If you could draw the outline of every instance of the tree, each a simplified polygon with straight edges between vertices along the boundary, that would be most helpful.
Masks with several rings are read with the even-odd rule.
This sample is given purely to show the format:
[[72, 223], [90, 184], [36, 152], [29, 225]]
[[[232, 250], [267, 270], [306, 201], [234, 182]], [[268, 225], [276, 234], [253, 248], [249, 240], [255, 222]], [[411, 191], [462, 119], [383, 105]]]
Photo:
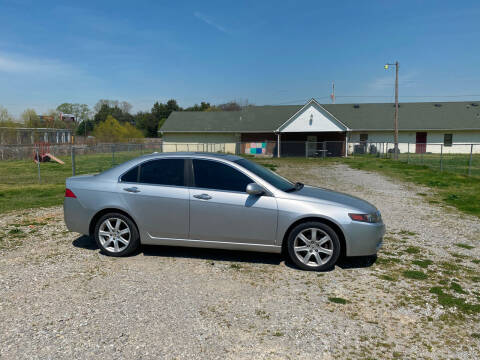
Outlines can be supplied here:
[[105, 121], [109, 115], [110, 115], [122, 123], [127, 122], [134, 123], [134, 117], [129, 113], [124, 111], [117, 106], [112, 107], [108, 104], [104, 103], [94, 116], [94, 120], [95, 124], [99, 124], [101, 122]]
[[242, 106], [238, 103], [235, 101], [231, 101], [226, 103], [217, 105], [218, 109], [222, 111], [238, 111], [242, 109]]
[[15, 127], [19, 125], [14, 122], [14, 117], [9, 114], [7, 109], [1, 106], [0, 107], [0, 126], [3, 127]]
[[112, 116], [108, 115], [105, 121], [99, 123], [95, 126], [94, 130], [94, 134], [96, 138], [100, 141], [105, 142], [111, 142], [115, 143], [120, 142], [124, 142], [129, 139], [142, 138], [143, 134], [129, 123], [122, 124], [116, 119]]
[[129, 103], [125, 101], [123, 101], [119, 103], [118, 106], [124, 113], [130, 113], [132, 108], [132, 105]]
[[147, 137], [158, 137], [158, 127], [159, 121], [152, 113], [146, 112], [138, 112], [135, 116], [135, 123], [137, 128], [143, 131], [144, 135]]
[[[76, 130], [76, 134], [82, 136], [88, 136], [88, 133], [91, 133], [94, 129], [94, 122], [90, 120], [83, 120], [78, 126]], [[86, 126], [86, 130], [85, 128]]]
[[206, 102], [201, 102], [201, 104], [200, 105], [196, 104], [194, 106], [183, 109], [186, 111], [210, 111], [211, 107], [210, 103]]
[[113, 108], [117, 107], [125, 113], [130, 113], [132, 106], [131, 104], [125, 101], [120, 102], [117, 100], [100, 99], [96, 104], [94, 107], [95, 114], [99, 112], [103, 105], [108, 105], [108, 107]]
[[77, 122], [85, 121], [86, 120], [90, 117], [91, 113], [91, 112], [87, 104], [69, 103], [64, 103], [60, 105], [59, 105], [56, 110], [60, 112], [68, 114], [72, 114], [74, 115]]
[[27, 127], [31, 127], [35, 128], [38, 127], [42, 127], [42, 124], [39, 117], [33, 109], [27, 109], [22, 113], [21, 118], [25, 126]]
[[168, 118], [169, 115], [174, 111], [182, 111], [182, 109], [178, 104], [176, 100], [172, 99], [169, 99], [166, 104], [160, 103], [158, 101], [154, 103], [154, 104], [151, 111], [154, 117], [159, 121]]

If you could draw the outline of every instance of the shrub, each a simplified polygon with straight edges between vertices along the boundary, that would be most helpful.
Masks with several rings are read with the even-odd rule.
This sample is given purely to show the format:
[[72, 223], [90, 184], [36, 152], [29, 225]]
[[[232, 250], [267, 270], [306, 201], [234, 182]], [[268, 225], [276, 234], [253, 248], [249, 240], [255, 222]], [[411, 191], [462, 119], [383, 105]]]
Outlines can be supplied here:
[[100, 123], [95, 127], [94, 131], [94, 135], [99, 141], [104, 142], [111, 142], [115, 143], [120, 142], [125, 142], [129, 139], [140, 138], [144, 137], [141, 131], [137, 129], [129, 123], [120, 124], [115, 118], [110, 115], [108, 115], [105, 121]]

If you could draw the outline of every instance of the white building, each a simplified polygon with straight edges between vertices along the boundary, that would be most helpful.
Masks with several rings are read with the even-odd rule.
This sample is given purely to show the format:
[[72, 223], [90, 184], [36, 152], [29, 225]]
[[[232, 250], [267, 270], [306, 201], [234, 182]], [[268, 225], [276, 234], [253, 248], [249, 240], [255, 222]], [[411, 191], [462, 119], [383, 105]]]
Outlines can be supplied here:
[[[159, 131], [164, 137], [164, 151], [222, 151], [239, 153], [293, 156], [327, 150], [329, 155], [344, 155], [346, 150], [350, 153], [358, 146], [363, 146], [368, 142], [385, 149], [393, 147], [393, 131], [394, 105], [390, 103], [360, 104], [320, 104], [313, 99], [303, 105], [267, 106], [252, 106], [240, 111], [204, 112], [173, 112]], [[399, 109], [399, 147], [401, 152], [445, 152], [465, 153], [470, 152], [470, 144], [480, 144], [480, 102], [424, 102], [422, 103], [401, 103]], [[480, 152], [480, 145], [474, 147], [474, 152]]]

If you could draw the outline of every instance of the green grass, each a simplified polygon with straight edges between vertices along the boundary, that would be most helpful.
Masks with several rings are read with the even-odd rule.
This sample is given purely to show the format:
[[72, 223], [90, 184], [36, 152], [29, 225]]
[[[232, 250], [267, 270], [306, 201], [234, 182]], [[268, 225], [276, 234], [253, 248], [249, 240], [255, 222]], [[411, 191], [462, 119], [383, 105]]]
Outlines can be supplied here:
[[413, 270], [405, 270], [407, 271], [403, 271], [403, 276], [410, 279], [420, 280], [424, 280], [428, 278], [428, 275], [425, 273], [421, 271]]
[[412, 263], [423, 268], [429, 268], [427, 267], [433, 264], [433, 261], [428, 259], [424, 260], [416, 260], [412, 261]]
[[410, 182], [431, 188], [430, 201], [451, 205], [464, 212], [470, 214], [480, 217], [480, 156], [476, 156], [475, 164], [479, 167], [478, 171], [472, 172], [476, 176], [466, 176], [464, 172], [460, 174], [446, 171], [441, 172], [437, 169], [432, 169], [425, 165], [415, 165], [389, 159], [383, 159], [372, 157], [357, 157], [342, 159], [336, 159], [337, 162], [345, 163], [353, 168], [358, 169], [378, 172], [393, 178]]
[[[54, 206], [62, 204], [65, 187], [65, 180], [72, 175], [72, 169], [70, 157], [59, 157], [66, 163], [63, 165], [53, 162], [40, 163], [41, 183], [38, 182], [38, 173], [37, 164], [32, 160], [6, 161], [0, 161], [0, 213], [23, 209]], [[76, 155], [76, 175], [80, 174], [97, 173], [102, 171], [140, 155], [140, 152], [120, 152], [115, 154], [114, 160], [111, 153], [103, 154], [98, 154]]]
[[460, 284], [457, 283], [452, 281], [449, 288], [458, 293], [465, 294], [466, 294], [466, 291], [464, 291]]
[[345, 299], [337, 297], [330, 297], [327, 299], [331, 302], [339, 304], [347, 304], [349, 301]]
[[475, 247], [467, 244], [461, 243], [459, 243], [454, 244], [458, 247], [465, 248], [463, 249], [467, 249], [469, 250], [474, 248]]
[[439, 304], [445, 307], [455, 307], [462, 312], [469, 314], [475, 314], [480, 313], [480, 304], [474, 304], [466, 303], [464, 299], [460, 298], [454, 296], [444, 292], [444, 291], [441, 287], [435, 286], [429, 290], [431, 294], [436, 294]]
[[420, 248], [419, 248], [415, 246], [409, 246], [405, 251], [406, 253], [411, 254], [418, 254], [420, 252]]
[[[452, 205], [463, 211], [480, 217], [480, 176], [468, 176], [446, 172], [441, 173], [426, 166], [419, 166], [393, 160], [359, 156], [361, 157], [314, 159], [296, 158], [274, 159], [254, 159], [258, 162], [274, 170], [281, 165], [292, 166], [310, 164], [317, 166], [322, 166], [340, 162], [358, 169], [376, 171], [391, 177], [430, 187], [433, 191], [427, 195], [427, 201]], [[68, 155], [60, 158], [65, 162], [65, 166], [53, 162], [40, 164], [41, 178], [41, 184], [38, 183], [37, 165], [32, 160], [6, 161], [0, 161], [0, 213], [16, 210], [57, 205], [62, 203], [65, 179], [72, 174], [71, 160]], [[82, 155], [77, 153], [76, 160], [76, 174], [97, 173], [142, 154], [136, 152], [116, 152], [114, 160], [111, 153]], [[480, 166], [480, 156], [473, 161]], [[405, 236], [412, 236], [416, 233], [405, 232]]]

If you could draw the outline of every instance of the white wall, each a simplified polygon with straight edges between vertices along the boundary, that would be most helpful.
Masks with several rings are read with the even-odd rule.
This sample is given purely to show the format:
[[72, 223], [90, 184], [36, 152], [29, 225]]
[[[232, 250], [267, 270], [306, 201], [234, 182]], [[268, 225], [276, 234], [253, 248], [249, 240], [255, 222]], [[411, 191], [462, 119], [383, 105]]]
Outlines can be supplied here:
[[236, 143], [240, 141], [240, 134], [232, 133], [163, 133], [163, 152], [190, 151], [223, 152], [235, 154]]
[[283, 128], [280, 132], [341, 132], [346, 130], [344, 127], [332, 118], [322, 113], [317, 105], [312, 104], [303, 111], [295, 116], [290, 123]]
[[[443, 145], [443, 153], [470, 153], [470, 144], [479, 144], [472, 149], [476, 153], [480, 153], [480, 131], [427, 131], [427, 145], [426, 152], [440, 153], [442, 150], [440, 145], [444, 143], [444, 134], [452, 134], [453, 136], [452, 140], [453, 146], [449, 147]], [[350, 147], [353, 147], [354, 143], [358, 143], [360, 139], [360, 134], [368, 134], [368, 142], [389, 142], [389, 148], [393, 148], [392, 144], [394, 140], [393, 131], [389, 132], [381, 131], [363, 131], [359, 132], [355, 131], [350, 134]], [[399, 131], [399, 148], [402, 153], [409, 151], [415, 153], [416, 132], [411, 132]], [[407, 146], [409, 142], [411, 146]]]

